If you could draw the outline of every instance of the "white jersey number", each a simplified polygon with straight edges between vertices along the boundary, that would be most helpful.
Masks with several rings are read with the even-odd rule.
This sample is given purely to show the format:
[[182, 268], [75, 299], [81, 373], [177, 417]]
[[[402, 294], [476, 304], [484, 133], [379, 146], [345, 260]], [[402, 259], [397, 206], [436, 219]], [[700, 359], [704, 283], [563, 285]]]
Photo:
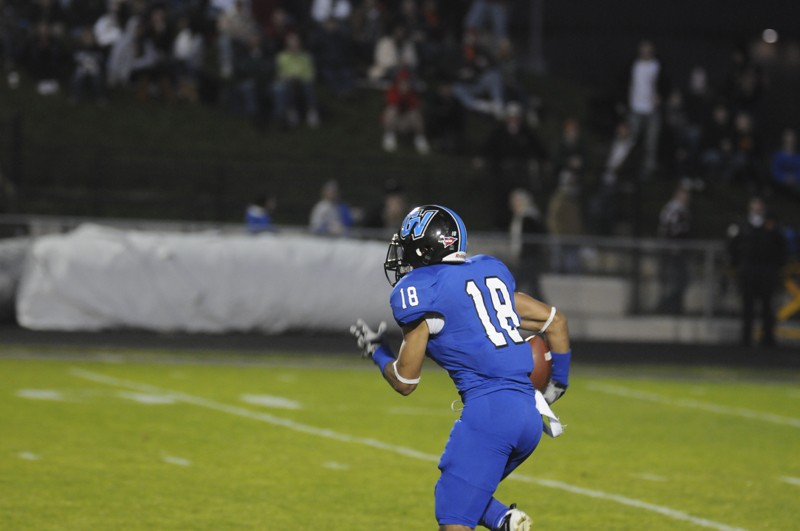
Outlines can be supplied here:
[[[410, 306], [417, 306], [419, 302], [416, 289], [414, 286], [410, 286], [404, 289], [400, 289], [401, 301], [402, 309], [406, 309]], [[406, 301], [406, 300], [408, 300], [408, 305]]]
[[519, 317], [514, 310], [507, 286], [499, 277], [486, 277], [485, 284], [489, 291], [491, 302], [491, 309], [486, 303], [482, 293], [475, 281], [469, 280], [465, 287], [467, 293], [472, 299], [479, 318], [485, 330], [487, 338], [497, 347], [503, 347], [508, 345], [508, 341], [502, 331], [498, 330], [492, 322], [489, 314], [490, 310], [494, 311], [502, 329], [513, 342], [519, 344], [524, 342], [518, 330], [520, 323]]

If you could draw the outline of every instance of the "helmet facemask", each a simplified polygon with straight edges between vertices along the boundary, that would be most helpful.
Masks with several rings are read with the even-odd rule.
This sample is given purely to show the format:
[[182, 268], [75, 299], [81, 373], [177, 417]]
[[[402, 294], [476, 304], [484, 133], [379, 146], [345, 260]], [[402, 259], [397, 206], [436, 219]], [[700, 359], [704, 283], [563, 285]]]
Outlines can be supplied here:
[[[405, 259], [405, 254], [404, 249], [400, 240], [399, 234], [395, 233], [392, 238], [389, 245], [384, 265], [385, 274], [388, 281], [393, 286], [405, 275], [410, 272], [413, 268]], [[391, 271], [394, 275], [389, 275]]]

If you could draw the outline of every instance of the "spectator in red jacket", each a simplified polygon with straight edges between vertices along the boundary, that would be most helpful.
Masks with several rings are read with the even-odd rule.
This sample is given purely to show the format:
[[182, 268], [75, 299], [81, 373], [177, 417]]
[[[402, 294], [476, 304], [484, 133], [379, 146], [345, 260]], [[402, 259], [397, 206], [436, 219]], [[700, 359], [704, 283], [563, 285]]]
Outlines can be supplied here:
[[429, 145], [425, 136], [424, 123], [419, 98], [412, 86], [410, 72], [403, 70], [398, 74], [390, 87], [386, 90], [386, 103], [382, 116], [382, 123], [384, 132], [383, 139], [383, 148], [388, 152], [394, 152], [397, 148], [397, 134], [410, 132], [414, 134], [414, 144], [418, 153], [426, 155], [429, 151]]

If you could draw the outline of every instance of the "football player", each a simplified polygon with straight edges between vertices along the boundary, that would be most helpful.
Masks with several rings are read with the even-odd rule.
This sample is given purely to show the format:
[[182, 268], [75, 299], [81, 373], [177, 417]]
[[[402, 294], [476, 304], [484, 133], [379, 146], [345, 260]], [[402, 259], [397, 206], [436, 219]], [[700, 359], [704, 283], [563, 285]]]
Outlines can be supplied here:
[[549, 405], [562, 396], [567, 389], [571, 352], [566, 318], [556, 309], [515, 290], [515, 281], [504, 263], [484, 254], [467, 258], [467, 231], [461, 218], [449, 208], [429, 204], [411, 210], [390, 242], [384, 267], [393, 289], [390, 299], [393, 314], [403, 333], [403, 342], [396, 358], [382, 339], [387, 324], [381, 323], [375, 332], [361, 319], [351, 329], [364, 356], [372, 359], [390, 385], [405, 396], [416, 390], [426, 354], [450, 374], [464, 405], [460, 418], [455, 423], [438, 466], [442, 473], [435, 489], [435, 511], [440, 531], [472, 530], [479, 524], [493, 530], [530, 530], [531, 518], [513, 505], [507, 506], [493, 497], [498, 484], [534, 451], [545, 427], [529, 375], [534, 367], [531, 349], [519, 330], [546, 331], [553, 357], [552, 377], [543, 397]]

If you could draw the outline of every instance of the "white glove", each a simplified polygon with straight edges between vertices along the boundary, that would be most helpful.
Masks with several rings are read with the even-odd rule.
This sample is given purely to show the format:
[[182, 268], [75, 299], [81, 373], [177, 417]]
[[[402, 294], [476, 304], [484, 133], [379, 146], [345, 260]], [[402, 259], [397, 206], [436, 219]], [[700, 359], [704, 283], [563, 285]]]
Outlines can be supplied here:
[[362, 351], [362, 358], [371, 358], [377, 348], [383, 344], [383, 337], [387, 327], [386, 322], [382, 321], [378, 327], [378, 331], [373, 331], [362, 319], [358, 319], [357, 324], [350, 326], [350, 333], [356, 337], [358, 346]]
[[559, 382], [552, 380], [550, 380], [547, 385], [545, 391], [542, 393], [545, 400], [549, 405], [553, 404], [556, 401], [567, 391], [567, 387]]

